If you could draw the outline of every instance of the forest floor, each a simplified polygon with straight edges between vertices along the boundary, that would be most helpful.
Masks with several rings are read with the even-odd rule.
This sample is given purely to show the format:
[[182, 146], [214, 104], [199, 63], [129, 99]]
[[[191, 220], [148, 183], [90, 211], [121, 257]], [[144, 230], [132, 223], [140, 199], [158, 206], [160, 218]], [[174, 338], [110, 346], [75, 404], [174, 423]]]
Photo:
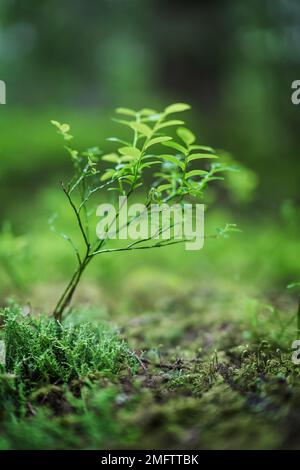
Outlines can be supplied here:
[[[272, 324], [287, 325], [279, 306], [275, 309], [263, 303], [255, 302], [245, 305], [245, 318], [241, 322], [241, 313], [237, 310], [243, 303], [240, 297], [227, 287], [216, 296], [216, 288], [186, 293], [148, 298], [148, 310], [135, 316], [114, 313], [110, 320], [96, 309], [81, 309], [74, 311], [66, 321], [65, 329], [71, 324], [84, 324], [83, 319], [90, 320], [93, 325], [98, 318], [98, 329], [103, 330], [101, 359], [106, 365], [98, 368], [96, 360], [83, 353], [88, 346], [72, 346], [79, 354], [79, 360], [86, 365], [86, 369], [76, 369], [74, 356], [61, 357], [61, 349], [72, 347], [67, 343], [53, 351], [53, 342], [46, 327], [37, 327], [33, 319], [18, 312], [18, 307], [12, 306], [5, 322], [12, 328], [12, 321], [25, 326], [24, 330], [14, 330], [5, 336], [11, 346], [8, 350], [7, 367], [1, 375], [2, 405], [2, 416], [0, 428], [0, 449], [72, 449], [76, 448], [117, 449], [270, 449], [300, 448], [300, 366], [293, 364], [291, 344], [287, 340], [287, 328], [281, 326], [267, 332]], [[57, 356], [58, 366], [42, 361], [43, 351], [47, 357]], [[69, 362], [70, 374], [59, 370], [62, 361]], [[118, 333], [112, 346], [111, 336], [117, 323]], [[289, 316], [289, 324], [294, 323], [294, 316]], [[32, 340], [26, 352], [29, 335]], [[285, 305], [286, 299], [281, 299], [279, 304]], [[160, 309], [154, 309], [158, 299]], [[138, 302], [137, 291], [133, 299]], [[97, 348], [93, 338], [90, 343]]]
[[[292, 362], [292, 343], [297, 338], [296, 325], [297, 294], [286, 290], [287, 283], [299, 280], [299, 228], [294, 214], [276, 221], [244, 221], [222, 211], [211, 222], [207, 232], [227, 222], [237, 222], [243, 232], [227, 239], [208, 242], [200, 253], [186, 252], [179, 247], [136, 254], [103, 257], [90, 266], [75, 298], [73, 311], [65, 318], [61, 332], [49, 319], [38, 320], [43, 312], [50, 312], [72, 270], [73, 259], [65, 244], [45, 227], [45, 216], [61, 205], [51, 190], [39, 196], [40, 218], [36, 217], [30, 226], [27, 253], [23, 256], [25, 240], [21, 237], [15, 238], [7, 231], [0, 234], [3, 264], [0, 271], [1, 298], [3, 307], [13, 292], [21, 308], [14, 305], [1, 314], [0, 340], [6, 343], [6, 364], [0, 364], [0, 449], [295, 449], [300, 447], [300, 366]], [[60, 217], [71, 229], [73, 221], [72, 215], [67, 211]]]

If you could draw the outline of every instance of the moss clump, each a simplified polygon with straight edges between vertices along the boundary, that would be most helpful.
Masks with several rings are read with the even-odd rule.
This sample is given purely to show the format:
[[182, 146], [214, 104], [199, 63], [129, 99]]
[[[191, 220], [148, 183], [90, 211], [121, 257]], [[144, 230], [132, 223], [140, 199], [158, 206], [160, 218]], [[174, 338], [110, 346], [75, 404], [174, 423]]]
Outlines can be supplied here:
[[0, 384], [1, 412], [8, 406], [8, 402], [18, 404], [19, 410], [26, 405], [27, 399], [32, 392], [52, 384], [56, 386], [62, 385], [71, 386], [72, 381], [99, 375], [104, 376], [112, 376], [118, 374], [123, 369], [134, 370], [137, 366], [137, 361], [125, 342], [119, 338], [118, 334], [107, 326], [94, 327], [89, 323], [61, 325], [51, 319], [44, 317], [37, 318], [25, 317], [18, 306], [13, 306], [2, 311], [1, 315], [2, 325], [0, 339], [4, 340], [6, 347], [6, 353], [5, 364], [1, 366]]

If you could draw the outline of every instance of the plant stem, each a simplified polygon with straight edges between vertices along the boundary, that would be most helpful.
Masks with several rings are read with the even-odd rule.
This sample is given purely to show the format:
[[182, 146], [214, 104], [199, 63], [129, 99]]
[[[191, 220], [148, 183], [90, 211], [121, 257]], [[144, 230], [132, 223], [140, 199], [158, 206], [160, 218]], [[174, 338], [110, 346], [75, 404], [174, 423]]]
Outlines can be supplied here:
[[63, 314], [66, 309], [69, 305], [83, 273], [88, 264], [92, 258], [90, 255], [86, 255], [79, 267], [74, 273], [69, 283], [65, 289], [54, 310], [53, 313], [54, 318], [59, 322], [61, 322]]

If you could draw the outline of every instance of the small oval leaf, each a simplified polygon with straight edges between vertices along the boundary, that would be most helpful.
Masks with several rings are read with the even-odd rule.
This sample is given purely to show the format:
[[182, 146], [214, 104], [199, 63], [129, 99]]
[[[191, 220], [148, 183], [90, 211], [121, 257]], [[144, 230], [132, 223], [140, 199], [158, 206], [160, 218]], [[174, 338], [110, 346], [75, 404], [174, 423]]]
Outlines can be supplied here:
[[164, 191], [172, 188], [172, 184], [171, 184], [167, 183], [169, 184], [164, 184], [157, 187], [157, 192], [161, 193], [162, 192]]
[[185, 166], [183, 162], [181, 161], [176, 157], [172, 155], [161, 155], [158, 157], [164, 160], [168, 161], [178, 166], [179, 166], [183, 171]]
[[116, 170], [110, 169], [106, 171], [101, 177], [101, 181], [105, 181], [109, 179], [114, 175], [115, 171]]
[[135, 116], [136, 114], [136, 112], [134, 110], [127, 108], [120, 107], [115, 110], [116, 113], [130, 116]]
[[143, 123], [134, 122], [130, 122], [129, 124], [132, 129], [138, 132], [147, 137], [150, 137], [152, 131], [150, 127]]
[[123, 147], [119, 148], [119, 152], [123, 155], [130, 156], [135, 158], [139, 158], [141, 154], [141, 152], [138, 148], [127, 146], [129, 147], [125, 146], [127, 147]]
[[188, 129], [183, 127], [179, 127], [176, 132], [177, 134], [184, 143], [188, 146], [194, 143], [196, 139], [195, 135]]
[[190, 155], [187, 159], [187, 161], [190, 162], [194, 160], [201, 159], [215, 159], [220, 158], [216, 155], [207, 153], [198, 153]]
[[149, 116], [157, 114], [157, 111], [153, 109], [145, 108], [144, 108], [139, 112], [141, 115], [142, 116]]
[[215, 152], [215, 151], [212, 147], [206, 146], [195, 144], [193, 145], [191, 145], [190, 148], [192, 150], [201, 150], [209, 152]]
[[192, 170], [186, 173], [186, 178], [190, 178], [196, 176], [200, 176], [200, 175], [202, 176], [208, 174], [208, 172], [204, 170]]
[[181, 145], [173, 141], [169, 141], [171, 142], [163, 142], [163, 145], [171, 148], [175, 149], [181, 153], [186, 154], [187, 154], [187, 149], [185, 148]]
[[172, 140], [172, 137], [166, 136], [159, 136], [161, 137], [157, 137], [150, 140], [145, 147], [145, 149], [148, 149], [149, 147], [154, 145], [160, 143], [166, 142]]
[[162, 123], [157, 126], [157, 129], [179, 125], [185, 124], [184, 123], [184, 121], [180, 120], [170, 120]]
[[107, 154], [101, 157], [102, 160], [105, 161], [111, 162], [113, 163], [117, 163], [119, 162], [119, 158], [118, 155], [114, 153], [109, 153], [111, 154]]
[[172, 104], [165, 108], [165, 113], [168, 114], [174, 113], [181, 112], [188, 110], [192, 107], [191, 106], [185, 103], [174, 103], [176, 104]]

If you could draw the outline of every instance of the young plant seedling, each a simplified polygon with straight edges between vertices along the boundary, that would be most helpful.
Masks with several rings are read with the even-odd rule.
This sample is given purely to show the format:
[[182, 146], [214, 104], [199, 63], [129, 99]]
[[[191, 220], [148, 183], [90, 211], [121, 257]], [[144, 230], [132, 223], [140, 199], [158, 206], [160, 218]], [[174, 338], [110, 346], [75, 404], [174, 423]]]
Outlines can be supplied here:
[[[195, 135], [186, 127], [181, 119], [174, 119], [173, 115], [189, 110], [191, 106], [178, 102], [167, 107], [161, 112], [146, 108], [136, 111], [125, 108], [117, 108], [116, 113], [124, 118], [114, 120], [125, 127], [129, 136], [127, 141], [117, 137], [107, 139], [117, 148], [111, 153], [102, 156], [100, 150], [96, 147], [80, 152], [70, 145], [73, 137], [70, 133], [70, 125], [51, 121], [65, 141], [73, 166], [73, 177], [67, 185], [62, 183], [62, 189], [73, 211], [83, 243], [84, 249], [80, 250], [69, 236], [63, 235], [74, 249], [78, 265], [56, 306], [53, 313], [54, 317], [60, 322], [66, 309], [69, 305], [85, 269], [96, 256], [110, 252], [157, 248], [185, 241], [172, 238], [167, 240], [158, 240], [153, 236], [118, 247], [108, 248], [109, 238], [99, 239], [91, 236], [92, 228], [89, 206], [92, 196], [102, 191], [114, 191], [116, 195], [130, 197], [144, 184], [145, 172], [155, 165], [160, 169], [147, 178], [148, 189], [145, 193], [145, 206], [148, 210], [151, 203], [162, 204], [178, 203], [183, 204], [185, 200], [197, 199], [203, 201], [204, 190], [211, 181], [223, 179], [221, 172], [233, 169], [229, 166], [215, 161], [219, 158], [214, 149], [197, 143]], [[192, 166], [202, 160], [214, 160], [212, 164], [201, 169]], [[227, 224], [225, 228], [215, 236], [218, 237], [236, 229], [235, 225]], [[135, 216], [127, 222], [128, 226], [136, 220]], [[103, 170], [101, 164], [108, 163], [109, 167]], [[115, 219], [119, 218], [119, 212], [116, 212]]]

